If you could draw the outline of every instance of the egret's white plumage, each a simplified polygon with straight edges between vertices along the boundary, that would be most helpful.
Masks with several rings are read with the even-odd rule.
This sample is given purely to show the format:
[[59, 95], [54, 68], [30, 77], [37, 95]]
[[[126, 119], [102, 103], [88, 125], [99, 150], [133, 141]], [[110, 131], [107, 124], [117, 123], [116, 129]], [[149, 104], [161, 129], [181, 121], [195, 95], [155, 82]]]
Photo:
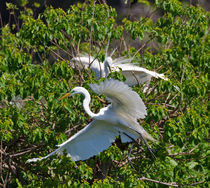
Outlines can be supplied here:
[[102, 77], [107, 77], [110, 72], [109, 68], [113, 71], [121, 72], [126, 78], [126, 79], [125, 83], [130, 86], [137, 85], [138, 83], [142, 84], [144, 83], [149, 84], [151, 80], [152, 77], [159, 78], [166, 80], [169, 80], [163, 75], [165, 74], [160, 74], [141, 67], [135, 65], [130, 63], [131, 59], [119, 58], [118, 58], [114, 60], [109, 56], [107, 57], [103, 63], [95, 59], [91, 56], [90, 57], [86, 56], [83, 56], [79, 57], [73, 57], [72, 61], [77, 63], [79, 67], [83, 67], [86, 68], [90, 67], [94, 72], [97, 79], [101, 78]]
[[89, 107], [90, 99], [90, 94], [85, 88], [81, 87], [77, 87], [72, 90], [72, 95], [80, 93], [86, 97], [83, 102], [83, 106], [85, 110], [94, 120], [84, 128], [70, 138], [62, 144], [58, 145], [58, 149], [46, 156], [41, 158], [36, 158], [28, 160], [28, 162], [33, 162], [44, 159], [56, 153], [61, 155], [65, 149], [67, 154], [71, 157], [73, 161], [84, 160], [96, 155], [109, 147], [114, 141], [116, 136], [120, 135], [122, 142], [129, 142], [138, 138], [140, 134], [144, 139], [148, 139], [154, 141], [154, 139], [138, 124], [137, 119], [145, 117], [147, 113], [146, 108], [142, 100], [137, 93], [131, 90], [127, 85], [120, 81], [111, 79], [108, 79], [104, 82], [100, 82], [99, 86], [98, 84], [90, 84], [91, 89], [96, 93], [105, 95], [111, 103], [107, 107], [103, 108], [96, 114], [92, 112]]

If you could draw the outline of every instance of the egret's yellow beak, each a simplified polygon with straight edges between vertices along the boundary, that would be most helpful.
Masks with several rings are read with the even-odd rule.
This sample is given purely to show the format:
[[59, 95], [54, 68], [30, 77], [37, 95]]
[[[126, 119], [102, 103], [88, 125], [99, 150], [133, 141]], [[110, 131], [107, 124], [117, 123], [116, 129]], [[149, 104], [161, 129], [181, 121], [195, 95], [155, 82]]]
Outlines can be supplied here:
[[70, 93], [66, 93], [65, 95], [58, 99], [59, 101], [62, 100], [70, 95]]

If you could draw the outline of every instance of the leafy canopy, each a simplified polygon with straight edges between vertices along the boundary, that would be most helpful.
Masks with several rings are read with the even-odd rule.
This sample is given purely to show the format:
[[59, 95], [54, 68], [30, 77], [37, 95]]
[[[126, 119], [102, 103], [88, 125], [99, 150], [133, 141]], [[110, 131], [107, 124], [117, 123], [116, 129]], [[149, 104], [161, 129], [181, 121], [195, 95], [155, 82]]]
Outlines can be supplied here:
[[[209, 13], [198, 7], [184, 5], [176, 0], [156, 0], [154, 5], [150, 5], [147, 1], [140, 1], [150, 6], [154, 6], [156, 12], [160, 11], [164, 14], [155, 21], [150, 17], [140, 17], [136, 22], [125, 18], [119, 23], [116, 12], [113, 8], [103, 4], [96, 4], [93, 0], [88, 4], [79, 4], [71, 6], [66, 12], [61, 9], [48, 8], [36, 18], [33, 17], [33, 10], [25, 8], [21, 13], [20, 18], [22, 22], [20, 29], [15, 32], [7, 25], [1, 28], [0, 39], [0, 113], [1, 162], [2, 168], [1, 185], [6, 185], [22, 187], [64, 187], [68, 186], [99, 187], [154, 187], [186, 185], [207, 186], [208, 172], [208, 161], [209, 113], [208, 94], [209, 44]], [[159, 143], [149, 143], [158, 159], [153, 160], [145, 147], [134, 144], [128, 162], [128, 154], [131, 144], [122, 144], [118, 139], [110, 148], [89, 160], [76, 162], [65, 156], [54, 156], [49, 159], [32, 164], [26, 164], [27, 159], [40, 156], [44, 156], [55, 149], [57, 144], [61, 143], [88, 124], [91, 120], [84, 111], [82, 107], [83, 96], [75, 96], [72, 100], [57, 101], [60, 96], [74, 87], [79, 85], [89, 89], [88, 84], [97, 82], [91, 70], [80, 70], [72, 67], [71, 58], [80, 53], [90, 54], [102, 61], [104, 60], [108, 41], [113, 42], [118, 45], [118, 50], [117, 54], [129, 57], [135, 57], [133, 61], [143, 67], [163, 73], [168, 77], [170, 81], [158, 80], [153, 80], [150, 85], [151, 89], [143, 93], [143, 86], [137, 86], [133, 88], [143, 99], [147, 107], [148, 116], [139, 122]], [[89, 90], [92, 96], [91, 109], [96, 112], [105, 105]], [[128, 41], [137, 40], [142, 46], [138, 49], [132, 47]], [[121, 80], [126, 80], [120, 73], [113, 73], [109, 76]], [[9, 8], [13, 14], [14, 7], [10, 4]]]

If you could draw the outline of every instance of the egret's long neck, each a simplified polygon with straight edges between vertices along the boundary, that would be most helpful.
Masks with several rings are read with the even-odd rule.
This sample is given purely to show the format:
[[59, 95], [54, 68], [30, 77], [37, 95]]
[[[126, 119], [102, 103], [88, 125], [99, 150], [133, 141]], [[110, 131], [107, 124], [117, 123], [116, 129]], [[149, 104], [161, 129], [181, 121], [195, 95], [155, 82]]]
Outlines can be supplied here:
[[107, 77], [108, 76], [110, 72], [109, 67], [108, 60], [105, 60], [104, 63], [104, 73], [105, 73], [104, 77]]
[[90, 110], [90, 109], [89, 105], [91, 100], [89, 92], [87, 90], [82, 94], [86, 97], [85, 98], [83, 102], [83, 107], [86, 112], [89, 116], [94, 117], [98, 115], [94, 113]]

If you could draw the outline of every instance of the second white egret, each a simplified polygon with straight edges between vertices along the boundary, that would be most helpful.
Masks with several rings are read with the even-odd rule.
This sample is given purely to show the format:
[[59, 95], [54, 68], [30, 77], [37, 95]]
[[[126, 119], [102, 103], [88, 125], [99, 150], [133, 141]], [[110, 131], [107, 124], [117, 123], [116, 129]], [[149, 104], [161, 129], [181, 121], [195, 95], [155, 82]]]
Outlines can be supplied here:
[[121, 72], [126, 78], [126, 79], [125, 83], [130, 86], [136, 85], [139, 84], [149, 84], [151, 80], [152, 77], [159, 78], [166, 80], [169, 80], [163, 75], [165, 74], [160, 74], [153, 71], [151, 71], [145, 68], [140, 67], [134, 64], [128, 63], [132, 60], [130, 59], [122, 58], [118, 58], [114, 60], [110, 56], [106, 57], [105, 61], [103, 63], [99, 61], [91, 56], [89, 57], [85, 55], [84, 56], [72, 58], [72, 61], [77, 63], [77, 64], [81, 69], [82, 67], [86, 68], [90, 67], [94, 72], [96, 77], [96, 79], [98, 79], [102, 77], [107, 77], [111, 71], [114, 72], [114, 71]]

